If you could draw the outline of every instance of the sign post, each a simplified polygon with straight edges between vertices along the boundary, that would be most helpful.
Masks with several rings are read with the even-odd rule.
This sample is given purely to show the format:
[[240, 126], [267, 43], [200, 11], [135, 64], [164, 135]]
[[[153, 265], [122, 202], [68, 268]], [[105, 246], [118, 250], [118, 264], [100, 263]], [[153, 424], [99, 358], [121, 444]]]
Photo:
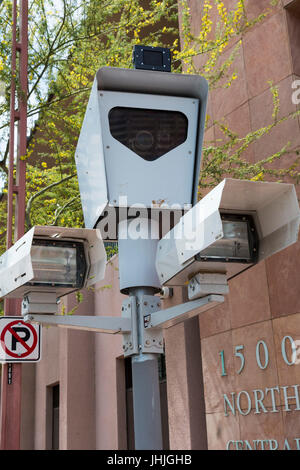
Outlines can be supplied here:
[[[11, 82], [10, 115], [9, 158], [7, 213], [7, 249], [13, 245], [13, 239], [17, 240], [24, 234], [25, 218], [26, 178], [26, 160], [20, 157], [26, 156], [27, 144], [27, 109], [28, 79], [28, 0], [13, 0], [12, 33]], [[1, 386], [0, 429], [0, 449], [5, 450], [18, 450], [20, 446], [21, 414], [21, 399], [22, 365], [9, 363], [3, 365]], [[5, 299], [4, 308], [5, 314], [19, 315], [21, 311], [21, 303], [13, 299]], [[19, 76], [19, 87], [17, 87], [15, 76]], [[17, 122], [17, 139], [15, 139], [15, 126]], [[17, 141], [17, 151], [15, 151], [15, 141]]]

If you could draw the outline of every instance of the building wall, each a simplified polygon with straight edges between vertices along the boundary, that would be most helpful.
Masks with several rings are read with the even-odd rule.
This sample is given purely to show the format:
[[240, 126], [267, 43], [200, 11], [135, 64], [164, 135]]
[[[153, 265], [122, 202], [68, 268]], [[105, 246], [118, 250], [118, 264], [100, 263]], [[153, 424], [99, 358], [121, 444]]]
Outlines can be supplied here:
[[[299, 263], [300, 259], [300, 242], [295, 244], [229, 282], [230, 292], [224, 305], [208, 312], [199, 317], [203, 369], [208, 445], [208, 449], [225, 449], [227, 444], [232, 448], [247, 448], [246, 439], [252, 447], [261, 445], [252, 442], [259, 439], [274, 440], [264, 444], [265, 448], [283, 446], [287, 438], [286, 447], [297, 448], [296, 438], [300, 437], [299, 408], [296, 398], [285, 401], [284, 393], [288, 396], [297, 395], [295, 385], [300, 383], [300, 364], [288, 365], [284, 360], [281, 348], [282, 340], [287, 336], [299, 341], [300, 303], [299, 299], [300, 285]], [[223, 138], [214, 120], [225, 120], [230, 129], [242, 136], [272, 122], [272, 108], [273, 104], [268, 82], [270, 80], [279, 87], [280, 109], [280, 118], [300, 108], [292, 102], [292, 82], [299, 78], [300, 28], [300, 1], [279, 2], [271, 9], [269, 15], [243, 37], [240, 54], [235, 64], [238, 78], [230, 88], [213, 90], [210, 94], [208, 112], [210, 119], [205, 139], [210, 140]], [[291, 154], [283, 157], [283, 166], [290, 165], [300, 143], [299, 117], [282, 123], [247, 150], [246, 159], [253, 163], [276, 152], [290, 141]], [[271, 3], [266, 0], [249, 0], [246, 4], [248, 14], [252, 17], [261, 13]], [[239, 400], [241, 412], [236, 407], [234, 415], [229, 408], [225, 417], [224, 394], [231, 400], [233, 391]], [[191, 0], [190, 5], [195, 33], [199, 22], [199, 1]], [[264, 343], [268, 349], [269, 358], [268, 365], [263, 369], [259, 367], [255, 351], [259, 348], [261, 360], [260, 366], [264, 366]], [[290, 339], [285, 339], [287, 358], [291, 360]], [[242, 353], [245, 361], [242, 371], [238, 373], [242, 363]], [[228, 7], [236, 2], [228, 0], [224, 2]], [[225, 361], [225, 371], [222, 370], [222, 355]], [[280, 387], [272, 392], [266, 389]], [[233, 43], [225, 55], [233, 49]], [[249, 408], [249, 396], [251, 400], [251, 411]], [[296, 189], [299, 196], [299, 184]]]
[[[292, 354], [290, 339], [300, 341], [300, 240], [296, 244], [254, 267], [229, 282], [230, 292], [224, 304], [184, 323], [165, 330], [166, 367], [170, 449], [214, 449], [258, 447], [298, 447], [300, 436], [300, 405], [298, 401], [300, 378], [300, 367], [298, 363], [290, 365]], [[60, 383], [60, 421], [59, 436], [61, 449], [127, 449], [126, 424], [125, 378], [121, 336], [43, 327], [43, 360], [33, 369], [26, 369], [30, 378], [23, 387], [23, 403], [30, 404], [23, 407], [22, 438], [23, 448], [45, 449], [51, 447], [51, 414], [49, 410], [49, 386]], [[299, 0], [278, 2], [266, 18], [243, 37], [241, 51], [236, 63], [238, 78], [229, 89], [221, 88], [210, 92], [208, 112], [210, 118], [205, 140], [212, 140], [222, 137], [213, 121], [225, 118], [231, 129], [243, 135], [271, 122], [272, 102], [268, 80], [278, 85], [281, 101], [280, 116], [296, 110], [291, 98], [293, 80], [299, 77], [299, 39], [297, 25]], [[84, 291], [84, 299], [74, 314], [121, 315], [121, 303], [125, 297], [119, 293], [118, 258], [114, 257], [108, 264], [105, 280], [92, 291]], [[247, 151], [249, 161], [254, 162], [278, 150], [290, 141], [291, 155], [283, 158], [289, 164], [300, 141], [299, 118], [279, 125]], [[202, 0], [189, 0], [195, 32], [200, 22]], [[249, 0], [246, 4], [250, 15], [257, 15], [270, 3], [266, 0]], [[175, 289], [173, 298], [166, 300], [164, 306], [175, 305], [186, 300], [186, 289]], [[75, 296], [67, 298], [67, 311], [76, 305]], [[226, 0], [225, 5], [232, 5], [235, 0]]]
[[[27, 364], [23, 366], [22, 429], [21, 448], [26, 449], [52, 449], [52, 415], [51, 388], [58, 383], [60, 388], [59, 407], [59, 448], [63, 450], [84, 449], [126, 448], [126, 422], [124, 417], [125, 407], [125, 382], [123, 368], [119, 371], [117, 358], [122, 355], [121, 338], [116, 335], [102, 335], [89, 331], [70, 330], [62, 328], [42, 326], [42, 360], [35, 365]], [[75, 306], [74, 314], [85, 315], [120, 315], [122, 297], [118, 290], [116, 258], [108, 263], [105, 281], [93, 289], [83, 291], [83, 300], [78, 304], [74, 293], [64, 299], [65, 311], [70, 313]]]

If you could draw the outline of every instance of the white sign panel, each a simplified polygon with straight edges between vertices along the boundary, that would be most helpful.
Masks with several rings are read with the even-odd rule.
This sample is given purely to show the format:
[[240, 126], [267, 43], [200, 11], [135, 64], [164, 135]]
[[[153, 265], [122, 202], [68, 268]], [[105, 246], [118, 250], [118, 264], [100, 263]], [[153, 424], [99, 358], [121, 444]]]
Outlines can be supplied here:
[[34, 325], [24, 322], [23, 317], [11, 316], [2, 316], [0, 319], [0, 362], [38, 362], [41, 358], [41, 329], [40, 325]]

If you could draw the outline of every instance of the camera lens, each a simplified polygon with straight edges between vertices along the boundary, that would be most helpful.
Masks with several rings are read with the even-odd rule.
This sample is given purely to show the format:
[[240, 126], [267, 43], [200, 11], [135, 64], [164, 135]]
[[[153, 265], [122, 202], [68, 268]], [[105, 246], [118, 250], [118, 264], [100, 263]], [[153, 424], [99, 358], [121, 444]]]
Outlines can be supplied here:
[[151, 132], [143, 130], [143, 131], [138, 132], [135, 138], [134, 145], [137, 151], [138, 150], [143, 151], [147, 151], [151, 149], [154, 143], [154, 138]]
[[153, 161], [180, 145], [186, 140], [188, 128], [188, 119], [183, 113], [176, 111], [163, 110], [139, 108], [115, 107], [110, 110], [108, 117], [111, 135], [117, 140], [142, 158], [148, 161]]

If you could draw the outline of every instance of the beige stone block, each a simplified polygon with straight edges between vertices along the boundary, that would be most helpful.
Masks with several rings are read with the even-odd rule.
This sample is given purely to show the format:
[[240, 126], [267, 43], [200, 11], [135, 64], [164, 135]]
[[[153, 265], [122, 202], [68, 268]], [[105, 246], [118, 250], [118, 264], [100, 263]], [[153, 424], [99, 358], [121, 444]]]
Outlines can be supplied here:
[[229, 296], [231, 309], [231, 324], [232, 328], [238, 328], [244, 325], [248, 325], [256, 322], [269, 319], [271, 317], [270, 312], [267, 278], [265, 267], [265, 263], [261, 262], [238, 276], [231, 281], [229, 281], [229, 286], [230, 292]]
[[290, 44], [291, 55], [293, 68], [293, 72], [299, 75], [300, 73], [300, 57], [299, 59], [300, 51], [300, 30], [299, 26], [300, 22], [300, 6], [299, 2], [294, 0], [292, 4], [286, 9], [286, 15]]
[[[251, 124], [250, 117], [249, 102], [247, 101], [222, 119], [221, 119], [220, 123], [224, 125], [232, 132], [236, 134], [239, 138], [243, 138], [251, 132]], [[220, 145], [225, 143], [229, 141], [228, 137], [224, 133], [220, 127], [221, 126], [215, 125], [215, 136], [216, 140]], [[241, 158], [249, 162], [254, 162], [254, 148], [252, 144], [241, 154]], [[238, 150], [243, 144], [243, 142], [239, 142], [234, 148], [232, 152]]]
[[282, 411], [283, 421], [283, 426], [284, 436], [288, 441], [291, 450], [300, 450], [300, 411], [292, 411], [290, 412]]
[[246, 11], [249, 19], [253, 19], [258, 17], [260, 15], [267, 12], [267, 17], [268, 17], [273, 14], [280, 10], [282, 8], [280, 0], [276, 5], [271, 6], [271, 4], [270, 0], [247, 0], [245, 1]]
[[[231, 332], [224, 332], [201, 340], [203, 376], [204, 384], [205, 401], [206, 413], [224, 412], [224, 404], [223, 393], [229, 394], [235, 390], [235, 386], [234, 367], [232, 353], [232, 341]], [[227, 376], [222, 376], [221, 357], [220, 353], [223, 349], [224, 353]]]
[[[278, 375], [278, 380], [279, 386], [290, 386], [300, 384], [300, 313], [279, 318], [272, 320], [273, 327], [276, 356]], [[286, 392], [287, 396], [292, 396], [296, 394], [296, 390], [289, 387]], [[296, 401], [294, 398], [288, 401], [287, 407], [294, 409]], [[296, 348], [296, 356], [293, 358], [292, 339], [295, 343]], [[281, 402], [283, 406], [285, 404], [283, 392], [281, 389]], [[300, 389], [299, 391], [299, 400], [300, 398]]]
[[225, 301], [221, 304], [216, 307], [205, 312], [199, 316], [200, 335], [202, 339], [203, 338], [217, 334], [228, 330], [231, 328], [230, 321], [230, 306], [228, 296], [225, 296]]
[[[244, 442], [246, 440], [254, 447], [253, 440], [270, 440], [277, 441], [278, 445], [278, 448], [282, 448], [284, 437], [284, 431], [282, 414], [280, 411], [277, 413], [271, 413], [269, 408], [267, 413], [256, 415], [253, 414], [239, 417], [241, 438]], [[270, 443], [265, 442], [263, 445], [266, 451], [270, 449]], [[257, 444], [257, 449], [262, 449], [262, 443]], [[273, 442], [271, 446], [275, 447], [277, 443]]]
[[285, 249], [266, 260], [266, 268], [269, 290], [270, 306], [272, 317], [278, 317], [300, 312], [300, 240], [298, 242]]
[[243, 41], [243, 48], [248, 87], [249, 96], [253, 97], [260, 94], [269, 87], [268, 82], [272, 79], [273, 83], [277, 83], [288, 76], [292, 74], [289, 44], [284, 11], [280, 11], [276, 14], [272, 15], [265, 21], [247, 33]]
[[169, 431], [170, 449], [187, 449], [191, 448], [190, 422], [190, 417], [188, 395], [188, 386], [186, 374], [186, 367], [187, 369], [185, 346], [184, 327], [183, 322], [166, 330], [165, 336], [166, 352], [167, 389], [168, 401]]
[[[272, 321], [264, 321], [240, 328], [232, 331], [232, 336], [234, 360], [235, 392], [246, 391], [250, 398], [252, 410], [250, 414], [257, 412], [257, 414], [264, 413], [264, 408], [272, 406], [272, 399], [271, 392], [266, 393], [265, 388], [272, 388], [278, 384], [278, 380], [276, 362], [272, 325]], [[249, 404], [247, 394], [241, 394], [240, 401], [240, 409], [245, 410], [249, 410]], [[244, 355], [244, 366], [239, 374], [243, 359], [240, 355]], [[261, 398], [263, 406], [256, 400]], [[276, 404], [280, 405], [279, 396]], [[262, 392], [252, 392], [259, 389]]]
[[206, 415], [207, 432], [208, 444], [208, 450], [226, 450], [227, 445], [230, 440], [238, 440], [240, 435], [239, 422], [239, 417], [231, 415], [232, 416], [225, 417], [223, 412], [217, 412], [215, 413], [211, 413]]
[[[289, 149], [296, 149], [300, 144], [300, 130], [298, 118], [289, 118], [277, 124], [267, 133], [256, 141], [254, 145], [255, 155], [255, 161], [261, 160], [274, 154], [279, 151], [289, 143]], [[272, 92], [268, 89], [254, 98], [249, 102], [251, 117], [252, 130], [254, 131], [273, 124], [274, 122], [272, 115], [274, 109]], [[278, 120], [285, 118], [291, 114], [296, 112], [299, 107], [292, 103], [292, 95], [294, 91], [292, 84], [295, 79], [295, 75], [291, 75], [276, 84], [280, 103], [280, 108], [278, 116]], [[267, 166], [270, 168], [288, 168], [295, 160], [296, 155], [292, 156], [286, 155]]]
[[[231, 86], [225, 87], [228, 78], [222, 78], [218, 83], [218, 87], [212, 91], [212, 100], [213, 120], [219, 120], [231, 113], [234, 110], [243, 104], [248, 100], [247, 82], [246, 77], [246, 72], [244, 63], [243, 50], [242, 46], [241, 46], [237, 55], [234, 60], [234, 61], [229, 70], [229, 75], [235, 71], [237, 75], [237, 79], [232, 82]], [[233, 51], [234, 46], [224, 52], [220, 60], [220, 65], [225, 62]]]

